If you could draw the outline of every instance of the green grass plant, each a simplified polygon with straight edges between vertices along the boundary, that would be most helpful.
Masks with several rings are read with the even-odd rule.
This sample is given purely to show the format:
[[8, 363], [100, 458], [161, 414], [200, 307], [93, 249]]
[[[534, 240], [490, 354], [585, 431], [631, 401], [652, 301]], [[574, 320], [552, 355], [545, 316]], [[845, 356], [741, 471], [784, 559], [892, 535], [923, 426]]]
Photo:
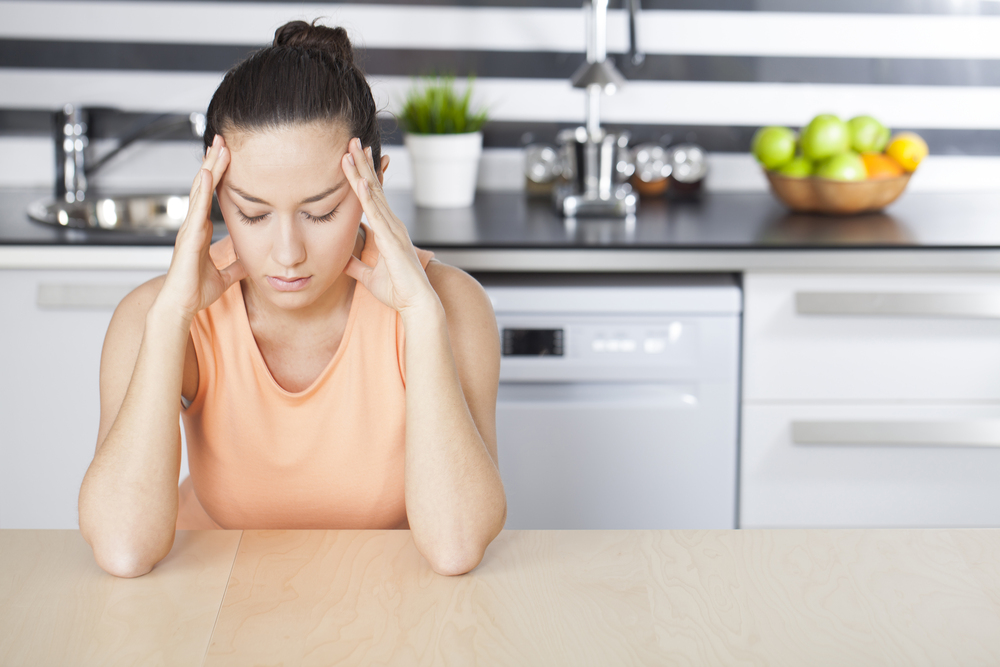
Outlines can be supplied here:
[[470, 103], [474, 79], [470, 77], [464, 94], [460, 98], [454, 88], [454, 77], [444, 77], [425, 77], [415, 82], [406, 99], [400, 120], [406, 132], [414, 134], [449, 134], [470, 133], [479, 131], [488, 119], [486, 110], [470, 111]]

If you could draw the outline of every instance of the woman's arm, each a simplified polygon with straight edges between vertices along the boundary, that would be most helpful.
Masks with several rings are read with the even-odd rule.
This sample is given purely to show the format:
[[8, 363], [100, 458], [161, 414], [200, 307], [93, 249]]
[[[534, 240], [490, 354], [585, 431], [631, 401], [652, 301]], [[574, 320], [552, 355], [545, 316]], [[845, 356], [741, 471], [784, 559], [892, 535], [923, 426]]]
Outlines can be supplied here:
[[358, 139], [352, 139], [341, 163], [371, 225], [379, 252], [379, 262], [372, 268], [352, 256], [345, 271], [364, 285], [372, 294], [401, 314], [406, 337], [406, 452], [405, 475], [407, 516], [416, 546], [439, 574], [462, 574], [479, 564], [488, 545], [502, 528], [506, 515], [506, 501], [496, 461], [495, 406], [499, 367], [499, 342], [491, 305], [482, 288], [463, 272], [433, 262], [424, 272], [403, 223], [392, 213], [381, 189], [381, 176], [388, 162], [385, 156], [377, 171], [371, 161], [370, 149], [363, 150]]
[[145, 574], [170, 551], [174, 536], [178, 498], [178, 479], [181, 459], [179, 413], [193, 315], [216, 300], [228, 287], [246, 275], [238, 261], [220, 271], [212, 262], [209, 251], [213, 226], [208, 218], [213, 193], [228, 165], [229, 154], [220, 136], [207, 154], [192, 188], [188, 215], [178, 234], [168, 275], [145, 284], [126, 297], [116, 310], [106, 337], [101, 362], [101, 413], [97, 450], [80, 489], [79, 514], [81, 533], [93, 549], [98, 564], [111, 574], [128, 578]]
[[137, 288], [119, 304], [108, 330], [102, 354], [100, 386], [101, 415], [96, 454], [83, 480], [79, 500], [80, 532], [93, 549], [96, 562], [106, 571], [119, 577], [135, 577], [146, 573], [168, 553], [173, 543], [177, 509], [177, 485], [181, 461], [179, 416], [181, 387], [189, 329], [181, 319], [155, 307], [154, 302], [164, 281], [162, 277]]
[[506, 518], [506, 500], [497, 465], [495, 414], [500, 358], [499, 338], [490, 301], [480, 285], [461, 270], [432, 261], [426, 272], [440, 300], [429, 308], [409, 311], [404, 315], [406, 382], [406, 502], [408, 519], [417, 546], [441, 574], [463, 574], [481, 562], [485, 549], [501, 530]]

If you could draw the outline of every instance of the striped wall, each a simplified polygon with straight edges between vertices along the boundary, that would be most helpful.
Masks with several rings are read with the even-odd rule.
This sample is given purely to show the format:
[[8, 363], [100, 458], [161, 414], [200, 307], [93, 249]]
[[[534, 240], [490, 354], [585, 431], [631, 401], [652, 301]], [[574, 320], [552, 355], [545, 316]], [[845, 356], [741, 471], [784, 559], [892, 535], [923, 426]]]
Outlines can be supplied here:
[[[437, 0], [391, 0], [365, 3], [34, 0], [0, 3], [0, 185], [48, 185], [53, 175], [48, 113], [68, 101], [120, 110], [95, 121], [94, 132], [107, 143], [152, 113], [203, 111], [224, 70], [269, 39], [278, 25], [295, 18], [324, 20], [348, 28], [386, 118], [383, 124], [393, 164], [387, 186], [408, 187], [409, 175], [400, 135], [391, 118], [414, 76], [432, 71], [477, 74], [476, 96], [490, 111], [481, 188], [520, 188], [520, 148], [529, 141], [551, 141], [558, 130], [583, 121], [583, 95], [566, 81], [583, 58], [583, 14], [576, 0]], [[1000, 1], [846, 0], [644, 0], [638, 40], [647, 57], [641, 68], [620, 64], [630, 83], [620, 94], [606, 100], [602, 112], [606, 125], [628, 129], [640, 141], [695, 141], [709, 148], [712, 162], [710, 188], [763, 190], [765, 182], [746, 152], [754, 129], [763, 124], [801, 125], [817, 113], [873, 114], [894, 129], [915, 129], [928, 140], [932, 154], [910, 187], [925, 190], [1000, 190]], [[197, 143], [175, 139], [131, 150], [103, 176], [107, 185], [138, 188], [187, 185], [197, 164]], [[627, 46], [627, 18], [619, 8], [609, 14], [608, 50], [620, 54]]]

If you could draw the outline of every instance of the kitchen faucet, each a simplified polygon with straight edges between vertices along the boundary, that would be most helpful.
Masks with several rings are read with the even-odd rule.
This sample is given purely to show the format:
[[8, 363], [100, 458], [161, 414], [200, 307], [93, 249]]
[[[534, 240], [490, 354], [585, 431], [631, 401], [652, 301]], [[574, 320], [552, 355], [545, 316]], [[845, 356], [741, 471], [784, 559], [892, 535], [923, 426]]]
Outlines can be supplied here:
[[[607, 57], [606, 47], [607, 37], [606, 23], [608, 0], [585, 0], [583, 4], [586, 18], [586, 60], [571, 77], [572, 86], [586, 90], [585, 126], [561, 132], [558, 139], [562, 146], [571, 182], [552, 190], [555, 208], [567, 218], [580, 216], [619, 217], [634, 216], [637, 208], [637, 196], [626, 181], [635, 168], [627, 153], [629, 134], [609, 132], [600, 126], [600, 105], [603, 94], [613, 95], [625, 85], [625, 78]], [[630, 24], [629, 29], [630, 44], [628, 58], [631, 66], [636, 67], [642, 64], [644, 56], [637, 48], [636, 29], [640, 0], [625, 0], [628, 4]]]
[[120, 140], [117, 146], [99, 159], [92, 161], [88, 159], [90, 140], [90, 109], [68, 104], [54, 116], [56, 177], [55, 184], [55, 201], [70, 204], [82, 202], [88, 197], [88, 179], [123, 150], [136, 141], [160, 135], [182, 126], [190, 126], [193, 136], [201, 137], [205, 130], [205, 115], [200, 113], [192, 113], [186, 117], [169, 114], [160, 115]]
[[[172, 193], [112, 195], [92, 193], [90, 178], [127, 147], [139, 140], [161, 135], [181, 127], [190, 128], [193, 138], [205, 134], [205, 115], [198, 112], [187, 115], [162, 114], [143, 124], [119, 141], [113, 149], [96, 159], [91, 156], [91, 116], [96, 110], [68, 104], [54, 114], [56, 174], [54, 196], [30, 203], [27, 212], [32, 220], [58, 227], [91, 230], [115, 230], [160, 235], [176, 232], [186, 218], [189, 196]], [[221, 215], [213, 205], [212, 220], [221, 220]]]

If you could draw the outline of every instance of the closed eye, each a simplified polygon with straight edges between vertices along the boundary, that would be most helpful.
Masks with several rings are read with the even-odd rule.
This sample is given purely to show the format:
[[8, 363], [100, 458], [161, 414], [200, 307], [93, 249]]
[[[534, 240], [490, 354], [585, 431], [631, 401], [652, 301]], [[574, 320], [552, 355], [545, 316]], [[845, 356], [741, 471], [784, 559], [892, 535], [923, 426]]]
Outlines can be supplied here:
[[268, 215], [267, 213], [256, 216], [251, 217], [246, 215], [239, 207], [235, 207], [242, 221], [247, 224], [253, 224], [262, 221]]
[[321, 216], [312, 216], [307, 213], [305, 214], [308, 219], [315, 222], [327, 222], [331, 221], [334, 216], [339, 208], [339, 203], [334, 209], [327, 213]]

